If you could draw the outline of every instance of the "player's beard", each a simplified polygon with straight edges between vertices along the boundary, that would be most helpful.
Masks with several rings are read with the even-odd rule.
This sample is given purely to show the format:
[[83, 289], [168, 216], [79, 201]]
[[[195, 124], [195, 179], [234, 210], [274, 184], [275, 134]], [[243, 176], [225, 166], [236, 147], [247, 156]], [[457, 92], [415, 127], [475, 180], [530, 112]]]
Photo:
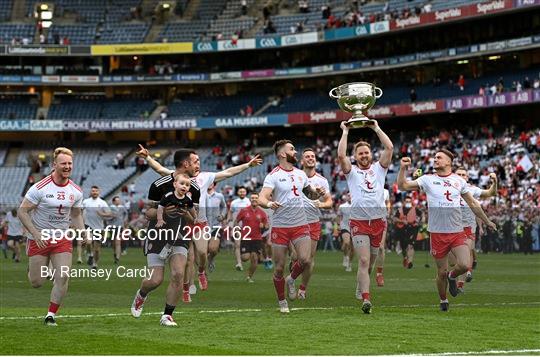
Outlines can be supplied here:
[[358, 165], [363, 169], [369, 168], [369, 167], [371, 164], [371, 160], [368, 159], [370, 158], [365, 158], [367, 159], [362, 159], [358, 160]]
[[297, 159], [295, 156], [291, 155], [290, 155], [286, 153], [286, 158], [287, 162], [288, 162], [294, 165], [295, 164], [296, 164], [298, 160]]

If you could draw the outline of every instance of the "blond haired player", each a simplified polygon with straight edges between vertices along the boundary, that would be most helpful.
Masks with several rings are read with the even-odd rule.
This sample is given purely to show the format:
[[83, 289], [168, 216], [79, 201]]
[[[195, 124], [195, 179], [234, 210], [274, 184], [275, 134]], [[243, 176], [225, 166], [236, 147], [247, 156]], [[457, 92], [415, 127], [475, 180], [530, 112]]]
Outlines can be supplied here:
[[83, 194], [81, 189], [69, 179], [73, 169], [73, 152], [65, 147], [60, 147], [54, 150], [52, 168], [52, 173], [31, 187], [26, 194], [18, 210], [19, 219], [30, 234], [28, 238], [27, 253], [29, 260], [28, 277], [32, 287], [37, 288], [42, 286], [46, 279], [49, 263], [52, 263], [54, 279], [50, 297], [49, 309], [44, 321], [46, 325], [56, 326], [55, 316], [68, 289], [69, 276], [61, 272], [70, 271], [72, 260], [72, 241], [64, 236], [53, 236], [59, 240], [45, 239], [47, 230], [52, 237], [52, 230], [68, 231], [70, 225], [81, 232], [85, 229], [81, 212]]
[[372, 121], [373, 124], [366, 126], [375, 132], [384, 148], [378, 162], [373, 162], [371, 147], [369, 143], [362, 141], [355, 143], [353, 152], [357, 164], [353, 167], [347, 154], [348, 128], [343, 121], [340, 126], [342, 130], [342, 135], [338, 147], [338, 158], [343, 172], [346, 176], [351, 198], [351, 207], [350, 224], [353, 246], [359, 262], [357, 277], [356, 299], [362, 300], [362, 311], [368, 315], [372, 310], [372, 306], [370, 294], [370, 273], [378, 253], [386, 226], [387, 209], [385, 204], [384, 187], [386, 176], [393, 154], [393, 144], [389, 138], [378, 125], [377, 121]]

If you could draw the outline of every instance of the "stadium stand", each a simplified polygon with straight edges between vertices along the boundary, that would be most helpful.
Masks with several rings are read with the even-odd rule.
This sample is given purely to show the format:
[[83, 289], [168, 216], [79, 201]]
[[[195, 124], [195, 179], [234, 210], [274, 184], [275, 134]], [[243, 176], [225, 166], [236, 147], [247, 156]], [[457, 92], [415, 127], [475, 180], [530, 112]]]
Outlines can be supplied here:
[[144, 42], [145, 37], [149, 30], [149, 25], [145, 23], [134, 23], [114, 24], [109, 22], [105, 24], [105, 25], [99, 36], [98, 43], [139, 43]]
[[33, 103], [33, 101], [31, 98], [18, 96], [4, 95], [0, 95], [0, 118], [5, 119], [34, 119], [36, 115], [37, 105]]
[[21, 202], [23, 191], [28, 181], [28, 177], [31, 171], [29, 167], [0, 167], [0, 180], [2, 187], [9, 187], [9, 190], [2, 190], [2, 195], [0, 195], [0, 205], [3, 207], [8, 207], [17, 206]]
[[92, 44], [95, 39], [97, 31], [95, 24], [86, 24], [70, 25], [54, 24], [50, 29], [48, 33], [48, 43], [59, 43], [59, 38], [67, 38], [71, 44]]
[[66, 118], [77, 119], [98, 119], [102, 118], [111, 119], [139, 118], [145, 115], [145, 113], [151, 113], [156, 106], [151, 100], [131, 99], [104, 99], [103, 97], [91, 96], [84, 96], [82, 97], [64, 97], [56, 99], [49, 109], [48, 119], [62, 119]]
[[192, 41], [200, 38], [201, 34], [205, 33], [208, 27], [209, 21], [193, 20], [195, 21], [175, 22], [169, 22], [167, 23], [158, 37], [158, 41], [163, 42]]
[[34, 26], [26, 24], [18, 24], [2, 23], [0, 26], [0, 39], [3, 43], [7, 44], [11, 44], [15, 40], [20, 43], [22, 39], [26, 38], [32, 44], [35, 30]]
[[0, 0], [0, 21], [5, 21], [9, 20], [11, 14], [12, 6], [12, 0]]

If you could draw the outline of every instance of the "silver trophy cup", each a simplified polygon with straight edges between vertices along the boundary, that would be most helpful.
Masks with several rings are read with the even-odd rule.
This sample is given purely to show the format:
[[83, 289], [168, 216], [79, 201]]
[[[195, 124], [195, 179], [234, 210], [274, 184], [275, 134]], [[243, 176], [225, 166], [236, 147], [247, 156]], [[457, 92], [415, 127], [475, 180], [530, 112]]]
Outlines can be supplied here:
[[339, 107], [344, 111], [353, 113], [353, 116], [348, 120], [346, 125], [351, 128], [362, 128], [375, 122], [366, 117], [364, 113], [368, 110], [373, 107], [377, 99], [381, 97], [383, 93], [382, 89], [371, 83], [365, 82], [354, 82], [352, 83], [347, 83], [334, 88], [329, 93], [330, 97], [337, 100]]

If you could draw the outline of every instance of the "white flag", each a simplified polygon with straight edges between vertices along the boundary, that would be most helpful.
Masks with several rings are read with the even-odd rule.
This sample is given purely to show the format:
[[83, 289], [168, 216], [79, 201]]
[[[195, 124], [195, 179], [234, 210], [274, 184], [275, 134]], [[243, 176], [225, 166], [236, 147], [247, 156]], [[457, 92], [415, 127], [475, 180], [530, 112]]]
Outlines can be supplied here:
[[527, 172], [534, 167], [528, 155], [525, 155], [518, 163], [523, 169], [526, 173]]

